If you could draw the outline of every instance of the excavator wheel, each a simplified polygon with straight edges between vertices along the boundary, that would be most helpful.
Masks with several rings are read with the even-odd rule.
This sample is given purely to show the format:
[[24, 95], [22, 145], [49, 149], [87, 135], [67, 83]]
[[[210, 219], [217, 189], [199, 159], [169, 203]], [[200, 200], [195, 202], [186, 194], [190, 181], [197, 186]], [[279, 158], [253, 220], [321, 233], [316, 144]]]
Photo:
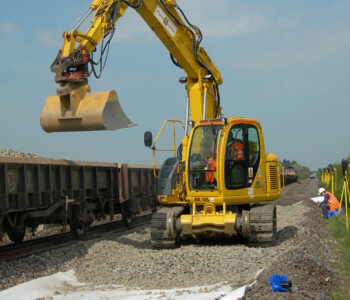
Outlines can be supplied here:
[[251, 233], [248, 239], [249, 246], [254, 247], [265, 247], [272, 246], [276, 243], [277, 239], [277, 224], [276, 205], [254, 205], [250, 210], [250, 215]]
[[177, 233], [175, 237], [174, 237], [169, 234], [167, 228], [168, 217], [169, 213], [173, 208], [163, 207], [152, 215], [151, 224], [151, 241], [152, 247], [156, 249], [171, 248], [176, 248], [179, 244], [180, 237]]

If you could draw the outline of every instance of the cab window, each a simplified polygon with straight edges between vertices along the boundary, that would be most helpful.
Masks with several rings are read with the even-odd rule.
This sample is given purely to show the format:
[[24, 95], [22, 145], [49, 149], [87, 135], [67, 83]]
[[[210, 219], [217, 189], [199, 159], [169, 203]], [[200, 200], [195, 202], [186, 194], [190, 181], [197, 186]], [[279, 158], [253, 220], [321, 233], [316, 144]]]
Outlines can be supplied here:
[[216, 162], [217, 146], [222, 126], [223, 125], [215, 125], [211, 124], [195, 128], [192, 139], [190, 151], [189, 165], [189, 183], [191, 189], [200, 190], [210, 190], [217, 189], [217, 171]]
[[257, 130], [255, 127], [248, 127], [248, 137], [249, 157], [249, 167], [253, 167], [254, 171], [254, 175], [256, 173], [259, 165], [260, 157], [260, 151], [259, 138]]
[[230, 130], [226, 146], [225, 163], [225, 184], [227, 189], [237, 189], [251, 186], [251, 185], [259, 167], [260, 153], [259, 136], [256, 128], [251, 125], [240, 124], [233, 126]]

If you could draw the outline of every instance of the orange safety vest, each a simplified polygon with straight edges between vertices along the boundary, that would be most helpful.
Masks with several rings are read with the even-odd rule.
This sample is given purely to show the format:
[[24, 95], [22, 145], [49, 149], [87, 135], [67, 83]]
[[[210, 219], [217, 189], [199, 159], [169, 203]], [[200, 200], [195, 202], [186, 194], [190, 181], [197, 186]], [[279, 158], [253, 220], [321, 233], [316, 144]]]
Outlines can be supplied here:
[[235, 159], [242, 159], [244, 158], [243, 153], [243, 143], [240, 141], [235, 140], [232, 146], [231, 152], [231, 156]]
[[327, 192], [325, 193], [329, 195], [328, 201], [327, 199], [327, 204], [329, 204], [330, 208], [330, 210], [335, 210], [339, 208], [340, 204], [336, 197], [331, 193], [329, 192]]
[[216, 170], [216, 161], [214, 157], [212, 156], [208, 159], [207, 164], [207, 166], [206, 171], [207, 169], [206, 176], [206, 181], [213, 183], [215, 182], [215, 174], [214, 174]]

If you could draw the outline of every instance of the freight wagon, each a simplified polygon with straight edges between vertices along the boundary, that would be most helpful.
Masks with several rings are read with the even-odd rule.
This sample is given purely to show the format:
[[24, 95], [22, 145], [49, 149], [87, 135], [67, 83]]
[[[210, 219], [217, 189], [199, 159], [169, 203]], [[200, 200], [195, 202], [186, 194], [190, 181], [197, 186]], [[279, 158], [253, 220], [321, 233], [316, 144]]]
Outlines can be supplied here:
[[12, 241], [18, 243], [24, 239], [26, 227], [34, 229], [40, 224], [61, 224], [64, 232], [69, 224], [72, 232], [77, 238], [81, 238], [92, 223], [96, 220], [100, 220], [109, 215], [112, 220], [115, 214], [121, 214], [124, 225], [129, 226], [136, 215], [146, 211], [156, 211], [157, 204], [156, 195], [156, 181], [152, 166], [119, 164], [115, 163], [101, 163], [63, 160], [28, 158], [18, 158], [0, 157], [0, 232], [6, 232]]

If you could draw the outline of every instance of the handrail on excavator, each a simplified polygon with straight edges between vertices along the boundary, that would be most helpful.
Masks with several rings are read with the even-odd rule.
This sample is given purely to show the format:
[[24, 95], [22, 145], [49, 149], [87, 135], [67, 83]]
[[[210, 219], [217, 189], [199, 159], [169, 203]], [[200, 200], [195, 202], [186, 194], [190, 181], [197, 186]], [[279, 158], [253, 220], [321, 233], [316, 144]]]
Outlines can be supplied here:
[[[176, 123], [179, 123], [182, 127], [184, 131], [185, 129], [185, 127], [182, 121], [180, 120], [165, 120], [155, 139], [150, 148], [153, 150], [153, 169], [155, 178], [157, 178], [156, 170], [155, 165], [155, 153], [156, 151], [163, 152], [173, 152], [175, 158], [176, 156], [176, 132], [175, 127]], [[173, 148], [169, 149], [158, 149], [157, 150], [156, 145], [165, 127], [168, 123], [172, 123], [173, 143]]]

